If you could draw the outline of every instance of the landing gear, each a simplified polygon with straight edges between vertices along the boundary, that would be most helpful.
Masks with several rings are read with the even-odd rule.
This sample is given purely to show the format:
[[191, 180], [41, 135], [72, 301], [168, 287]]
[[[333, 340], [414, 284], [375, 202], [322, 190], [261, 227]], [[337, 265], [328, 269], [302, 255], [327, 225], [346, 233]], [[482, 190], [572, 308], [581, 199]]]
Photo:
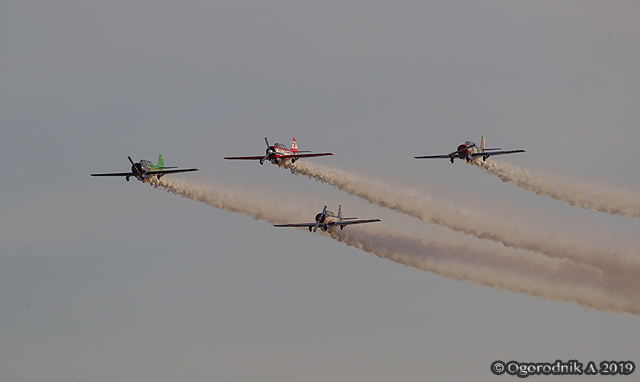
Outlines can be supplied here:
[[264, 164], [264, 160], [262, 159], [259, 160], [260, 165], [263, 165]]
[[309, 232], [312, 232], [312, 228], [310, 225], [308, 228]]
[[454, 164], [454, 158], [453, 157], [451, 158], [450, 159], [451, 164]]
[[130, 176], [126, 176], [126, 181], [129, 182], [130, 178]]
[[292, 158], [291, 161], [292, 164], [296, 162], [298, 158]]

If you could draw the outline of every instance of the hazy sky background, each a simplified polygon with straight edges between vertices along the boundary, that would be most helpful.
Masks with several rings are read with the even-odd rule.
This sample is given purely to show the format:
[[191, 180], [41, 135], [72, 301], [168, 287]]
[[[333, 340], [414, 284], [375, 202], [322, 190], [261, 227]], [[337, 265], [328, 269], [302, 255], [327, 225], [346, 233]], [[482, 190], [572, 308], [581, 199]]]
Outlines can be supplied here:
[[295, 135], [301, 150], [332, 151], [337, 155], [308, 161], [380, 178], [486, 215], [490, 219], [565, 234], [577, 242], [588, 239], [635, 249], [640, 220], [590, 212], [524, 191], [465, 164], [412, 159], [417, 155], [449, 153], [460, 143], [486, 136], [488, 146], [528, 151], [495, 159], [582, 182], [637, 192], [640, 180], [637, 162], [640, 138], [640, 4], [633, 2], [567, 1], [405, 1], [383, 2], [355, 1], [133, 1], [100, 2], [64, 1], [4, 1], [0, 7], [0, 93], [2, 181], [0, 203], [0, 373], [7, 381], [358, 381], [493, 380], [517, 377], [492, 375], [489, 368], [494, 360], [529, 362], [631, 360], [640, 366], [638, 316], [586, 309], [573, 302], [557, 302], [453, 280], [384, 260], [319, 235], [284, 229], [169, 194], [139, 182], [89, 177], [89, 173], [128, 171], [128, 158], [156, 160], [161, 152], [168, 166], [199, 167], [201, 172], [174, 176], [200, 183], [259, 190], [275, 204], [298, 203], [310, 220], [325, 205], [361, 218], [382, 218], [384, 227], [496, 250], [504, 247], [474, 239], [384, 209], [269, 164], [224, 161], [223, 156], [263, 154], [264, 138], [289, 145]]

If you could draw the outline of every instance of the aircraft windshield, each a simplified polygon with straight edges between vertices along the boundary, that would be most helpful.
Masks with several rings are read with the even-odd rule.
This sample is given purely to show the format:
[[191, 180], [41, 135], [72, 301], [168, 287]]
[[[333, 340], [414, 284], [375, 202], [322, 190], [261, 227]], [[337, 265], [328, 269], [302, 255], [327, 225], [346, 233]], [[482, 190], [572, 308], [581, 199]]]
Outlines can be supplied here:
[[139, 162], [145, 166], [150, 167], [154, 167], [153, 163], [147, 160], [142, 160]]
[[285, 150], [289, 150], [287, 146], [283, 144], [279, 143], [275, 143], [274, 146], [275, 147]]

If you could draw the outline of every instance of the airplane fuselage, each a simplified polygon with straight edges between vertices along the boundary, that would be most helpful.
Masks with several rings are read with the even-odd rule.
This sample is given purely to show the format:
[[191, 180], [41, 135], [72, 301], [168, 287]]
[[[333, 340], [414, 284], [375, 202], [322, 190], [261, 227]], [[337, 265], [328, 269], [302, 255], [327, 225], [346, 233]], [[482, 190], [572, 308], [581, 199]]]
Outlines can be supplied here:
[[[157, 176], [158, 179], [165, 174], [149, 174], [150, 171], [156, 171], [160, 169], [158, 167], [148, 166], [143, 162], [149, 162], [143, 160], [140, 162], [132, 164], [131, 171], [134, 177], [142, 182], [155, 176]], [[127, 176], [125, 180], [129, 181], [129, 176]]]
[[284, 163], [288, 161], [293, 163], [299, 158], [282, 158], [282, 156], [288, 156], [297, 154], [297, 151], [290, 150], [283, 145], [276, 143], [275, 145], [269, 146], [266, 150], [266, 154], [264, 158], [260, 160], [260, 164], [263, 164], [264, 160], [270, 161], [272, 164], [276, 164]]
[[[464, 159], [468, 161], [477, 159], [477, 157], [472, 154], [480, 153], [484, 153], [484, 150], [476, 146], [473, 142], [468, 141], [463, 144], [459, 145], [456, 151], [451, 154], [457, 154], [460, 159]], [[452, 159], [456, 156], [450, 155]]]
[[[318, 227], [324, 232], [333, 232], [334, 228], [339, 226], [341, 230], [344, 229], [345, 225], [341, 225], [340, 222], [347, 221], [337, 216], [331, 211], [326, 211], [325, 214], [319, 212], [315, 217], [315, 221], [319, 222]], [[312, 227], [309, 227], [309, 231], [312, 232]]]

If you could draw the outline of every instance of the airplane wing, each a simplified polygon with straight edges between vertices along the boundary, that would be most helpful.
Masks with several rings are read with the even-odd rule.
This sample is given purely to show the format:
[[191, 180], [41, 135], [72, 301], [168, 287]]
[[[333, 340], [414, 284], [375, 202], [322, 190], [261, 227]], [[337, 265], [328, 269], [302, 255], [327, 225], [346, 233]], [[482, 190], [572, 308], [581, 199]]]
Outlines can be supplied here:
[[341, 225], [341, 226], [353, 224], [359, 224], [382, 221], [380, 220], [382, 219], [362, 219], [358, 220], [348, 220], [336, 221], [326, 224], [329, 225]]
[[130, 172], [128, 173], [107, 173], [91, 174], [91, 176], [134, 176], [134, 174]]
[[502, 155], [509, 154], [513, 153], [526, 152], [525, 150], [509, 150], [505, 151], [496, 151], [492, 152], [472, 153], [471, 156], [475, 158], [479, 156], [488, 157], [496, 155]]
[[[326, 224], [328, 226], [335, 226], [339, 225], [343, 226], [353, 224], [359, 224], [382, 221], [380, 219], [362, 219], [358, 220], [351, 220], [333, 221]], [[272, 226], [276, 227], [315, 227], [317, 223], [309, 223], [287, 224], [278, 224]]]
[[[286, 155], [276, 154], [276, 158], [292, 158], [313, 157], [326, 156], [330, 155], [334, 155], [334, 153], [313, 153], [309, 154], [284, 154]], [[260, 160], [265, 159], [265, 155], [261, 156], [255, 156], [233, 157], [224, 157], [224, 159], [231, 160]]]
[[448, 159], [452, 157], [452, 156], [456, 158], [458, 157], [457, 153], [452, 153], [454, 154], [446, 155], [438, 155], [420, 156], [416, 156], [413, 158], [418, 159], [423, 159], [440, 158], [444, 158]]
[[162, 174], [179, 173], [188, 172], [199, 171], [199, 169], [195, 168], [191, 168], [193, 169], [185, 169], [167, 170], [147, 171], [146, 174], [153, 174], [151, 175], [158, 174]]
[[295, 158], [310, 157], [314, 157], [325, 156], [334, 155], [334, 153], [313, 153], [309, 154], [291, 154], [281, 155], [277, 155], [277, 157], [282, 158]]
[[272, 225], [275, 227], [313, 227], [317, 224], [315, 223], [300, 223], [298, 224], [280, 224]]
[[260, 160], [266, 157], [263, 155], [261, 156], [254, 156], [236, 157], [224, 157], [224, 159], [231, 160]]

